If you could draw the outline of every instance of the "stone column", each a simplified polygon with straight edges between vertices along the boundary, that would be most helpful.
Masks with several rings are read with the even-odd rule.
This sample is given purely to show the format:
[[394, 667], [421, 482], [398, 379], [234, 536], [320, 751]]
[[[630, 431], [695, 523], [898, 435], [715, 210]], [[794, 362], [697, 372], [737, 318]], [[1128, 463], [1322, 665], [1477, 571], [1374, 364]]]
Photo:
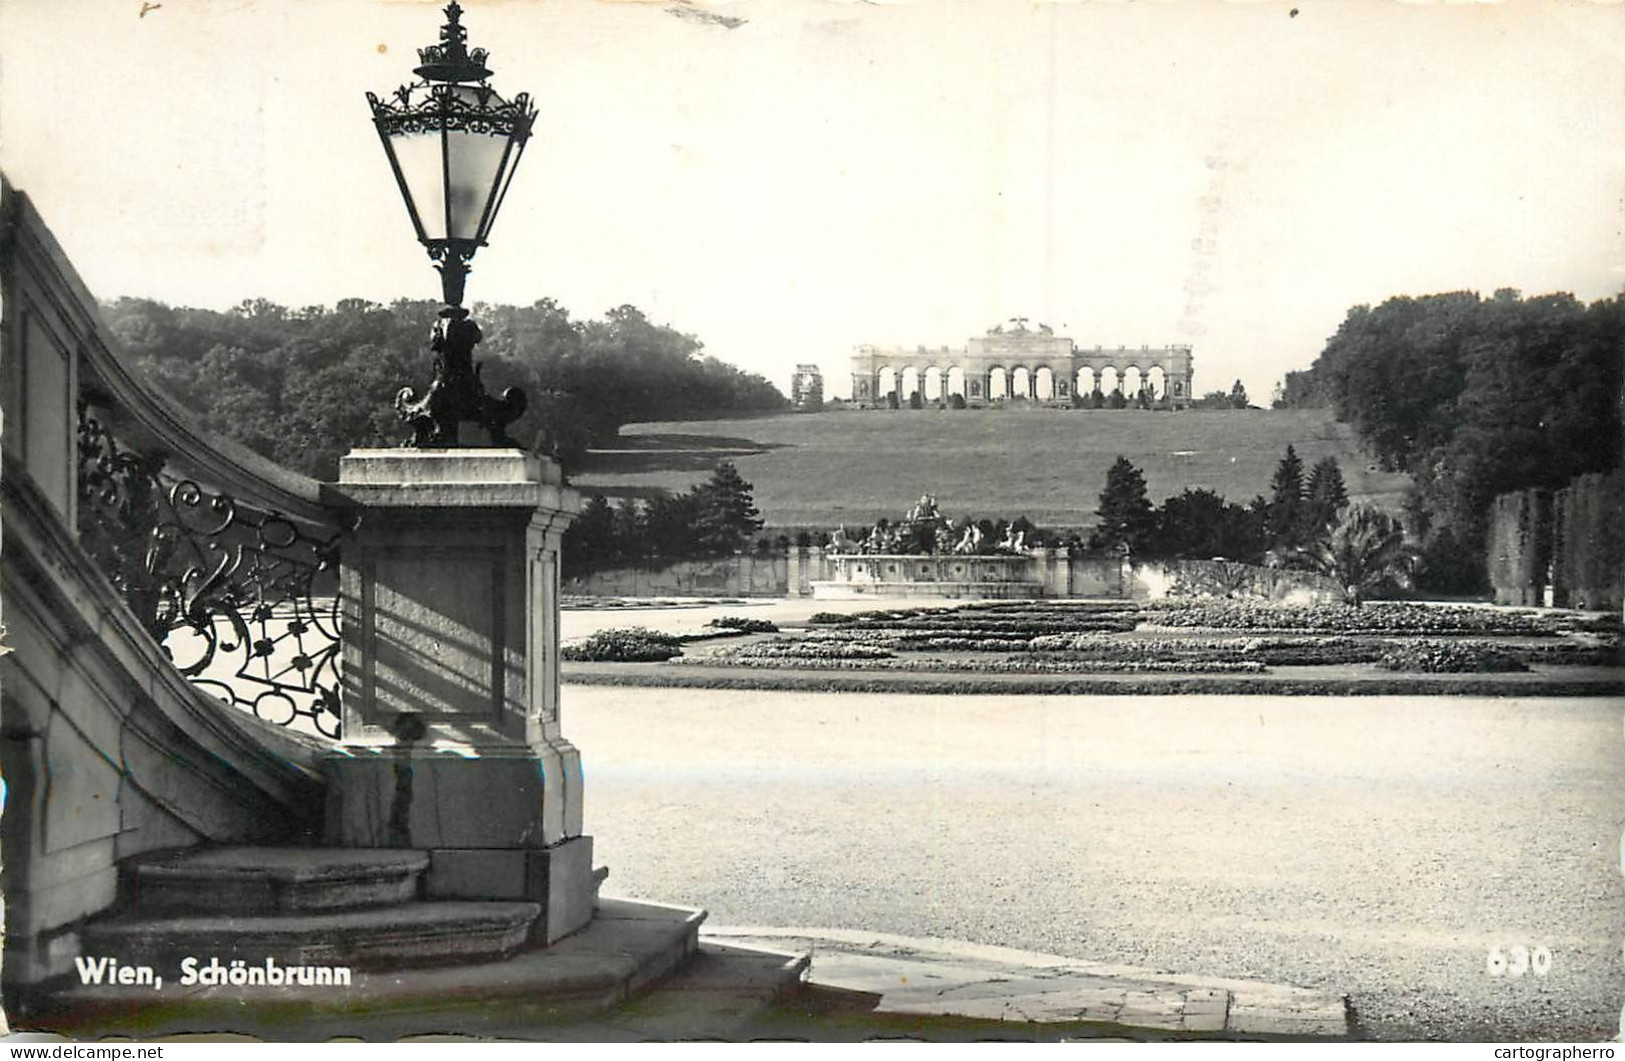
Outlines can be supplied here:
[[808, 551], [806, 548], [793, 544], [786, 550], [786, 577], [787, 587], [786, 596], [793, 598], [804, 596], [802, 586], [802, 566]]
[[355, 505], [360, 522], [342, 551], [341, 588], [344, 628], [343, 741], [327, 758], [326, 842], [333, 846], [415, 848], [431, 853], [424, 894], [430, 898], [527, 899], [544, 907], [533, 936], [549, 943], [587, 923], [594, 905], [590, 837], [582, 836], [582, 779], [579, 753], [561, 734], [559, 711], [559, 549], [562, 532], [581, 504], [551, 462], [515, 449], [357, 450], [341, 460], [338, 490]]

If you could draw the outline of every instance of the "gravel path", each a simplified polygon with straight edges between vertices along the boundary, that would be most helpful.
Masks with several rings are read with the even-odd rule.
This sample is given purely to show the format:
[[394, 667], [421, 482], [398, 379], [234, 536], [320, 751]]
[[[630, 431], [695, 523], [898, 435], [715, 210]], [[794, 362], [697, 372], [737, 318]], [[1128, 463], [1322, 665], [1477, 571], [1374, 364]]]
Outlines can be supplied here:
[[[611, 873], [605, 892], [707, 906], [715, 924], [808, 925], [952, 938], [1204, 975], [1266, 979], [1350, 994], [1363, 1032], [1379, 1038], [1594, 1039], [1617, 1035], [1624, 996], [1625, 887], [1619, 857], [1625, 817], [1625, 753], [1619, 701], [1592, 699], [934, 696], [566, 687], [564, 731], [583, 751], [587, 777], [586, 825]], [[1491, 947], [1548, 947], [1549, 974], [1491, 977], [1485, 967]]]

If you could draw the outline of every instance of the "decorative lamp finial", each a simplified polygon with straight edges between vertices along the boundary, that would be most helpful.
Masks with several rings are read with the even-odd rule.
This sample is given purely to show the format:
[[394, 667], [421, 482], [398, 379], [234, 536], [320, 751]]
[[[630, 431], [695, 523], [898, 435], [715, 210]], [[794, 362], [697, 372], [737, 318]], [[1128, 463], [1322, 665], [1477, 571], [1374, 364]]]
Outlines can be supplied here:
[[414, 71], [425, 80], [457, 83], [486, 80], [492, 72], [485, 65], [488, 51], [480, 48], [470, 49], [466, 47], [467, 29], [460, 24], [462, 7], [454, 0], [443, 9], [447, 22], [440, 29], [440, 44], [419, 48], [420, 65]]

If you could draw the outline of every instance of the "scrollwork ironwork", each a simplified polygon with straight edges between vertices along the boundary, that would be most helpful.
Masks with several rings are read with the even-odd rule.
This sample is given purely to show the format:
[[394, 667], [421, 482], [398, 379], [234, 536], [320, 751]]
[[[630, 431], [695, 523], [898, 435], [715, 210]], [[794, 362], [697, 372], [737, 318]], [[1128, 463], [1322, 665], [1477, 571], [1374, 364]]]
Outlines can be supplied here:
[[123, 449], [82, 404], [78, 428], [80, 540], [181, 673], [219, 698], [274, 723], [337, 738], [340, 733], [338, 657], [340, 648], [337, 582], [340, 533], [257, 508], [167, 472], [165, 458]]
[[412, 135], [445, 131], [523, 138], [528, 136], [537, 114], [526, 93], [520, 93], [508, 102], [486, 85], [465, 87], [449, 84], [417, 84], [399, 87], [393, 94], [394, 102], [386, 102], [373, 93], [367, 93], [377, 128], [387, 136]]

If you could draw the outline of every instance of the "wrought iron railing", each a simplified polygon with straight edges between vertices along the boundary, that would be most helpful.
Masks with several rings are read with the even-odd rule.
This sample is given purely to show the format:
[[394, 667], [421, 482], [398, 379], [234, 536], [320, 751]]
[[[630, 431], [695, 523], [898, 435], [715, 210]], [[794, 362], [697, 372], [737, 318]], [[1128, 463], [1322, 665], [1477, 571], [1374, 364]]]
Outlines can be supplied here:
[[338, 561], [340, 534], [333, 529], [247, 504], [171, 471], [165, 457], [122, 447], [82, 402], [78, 422], [78, 534], [81, 542], [181, 672], [200, 688], [267, 721], [333, 738], [340, 736]]

